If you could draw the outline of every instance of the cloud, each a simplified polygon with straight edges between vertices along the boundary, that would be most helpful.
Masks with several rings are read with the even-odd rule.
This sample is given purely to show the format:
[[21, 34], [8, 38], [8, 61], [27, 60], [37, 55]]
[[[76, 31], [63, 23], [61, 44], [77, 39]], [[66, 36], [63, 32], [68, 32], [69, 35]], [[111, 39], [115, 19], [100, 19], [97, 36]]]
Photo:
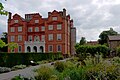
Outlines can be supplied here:
[[[33, 13], [38, 12], [43, 16], [41, 17], [46, 17], [48, 16], [48, 12], [55, 10], [61, 11], [64, 8], [66, 8], [68, 14], [70, 14], [72, 19], [74, 20], [74, 25], [77, 29], [77, 42], [79, 42], [79, 41], [82, 36], [86, 37], [87, 40], [97, 40], [99, 36], [99, 35], [103, 30], [107, 30], [111, 27], [118, 32], [120, 32], [119, 25], [120, 27], [120, 10], [119, 12], [120, 6], [120, 0], [43, 0], [36, 0], [38, 1], [32, 0], [21, 0], [23, 1], [17, 0], [9, 0], [7, 1], [3, 1], [4, 7], [5, 5], [5, 10], [10, 11], [14, 14], [17, 13], [24, 17], [24, 14], [29, 13]], [[1, 16], [0, 17], [0, 32], [5, 31], [7, 31], [7, 17]]]

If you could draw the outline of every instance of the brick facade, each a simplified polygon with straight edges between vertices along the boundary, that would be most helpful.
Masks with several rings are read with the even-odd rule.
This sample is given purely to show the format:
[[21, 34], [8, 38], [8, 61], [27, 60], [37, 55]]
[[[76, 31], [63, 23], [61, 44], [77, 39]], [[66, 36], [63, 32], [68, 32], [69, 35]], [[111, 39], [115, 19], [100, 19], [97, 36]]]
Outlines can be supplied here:
[[[72, 53], [70, 52], [73, 51], [71, 47], [75, 47], [74, 46], [71, 42], [72, 41], [75, 45], [76, 41], [76, 37], [72, 37], [71, 39], [71, 36], [76, 36], [76, 30], [72, 32], [71, 33], [72, 29], [75, 29], [75, 27], [73, 27], [73, 20], [70, 19], [70, 15], [67, 15], [66, 13], [66, 9], [63, 9], [63, 11], [58, 11], [54, 10], [53, 12], [48, 12], [48, 17], [46, 18], [42, 18], [42, 17], [39, 13], [29, 14], [25, 14], [25, 18], [22, 18], [20, 15], [16, 14], [12, 16], [11, 12], [10, 14], [9, 12], [8, 27], [8, 43], [13, 42], [18, 43], [18, 46], [20, 46], [13, 51], [16, 52], [56, 52], [62, 52], [64, 54]], [[10, 48], [8, 51], [9, 52], [11, 52]]]

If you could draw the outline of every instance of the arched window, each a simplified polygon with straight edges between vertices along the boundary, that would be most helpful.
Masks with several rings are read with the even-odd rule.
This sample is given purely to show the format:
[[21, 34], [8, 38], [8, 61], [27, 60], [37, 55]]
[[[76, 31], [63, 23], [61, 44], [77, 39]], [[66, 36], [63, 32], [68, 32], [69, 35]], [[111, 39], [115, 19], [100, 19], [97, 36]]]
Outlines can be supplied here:
[[31, 52], [31, 49], [29, 45], [27, 48], [27, 52]]
[[40, 46], [40, 52], [44, 53], [42, 52], [44, 52], [44, 47], [42, 46]]
[[37, 52], [37, 47], [35, 45], [33, 48], [33, 52]]

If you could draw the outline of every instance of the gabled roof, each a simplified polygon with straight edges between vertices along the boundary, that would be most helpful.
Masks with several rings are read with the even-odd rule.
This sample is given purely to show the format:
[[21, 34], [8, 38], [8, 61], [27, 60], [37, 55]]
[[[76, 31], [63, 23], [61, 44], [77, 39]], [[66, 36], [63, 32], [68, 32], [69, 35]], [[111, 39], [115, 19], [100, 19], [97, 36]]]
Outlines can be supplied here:
[[112, 36], [108, 36], [108, 39], [111, 41], [116, 41], [120, 40], [120, 35], [114, 35]]

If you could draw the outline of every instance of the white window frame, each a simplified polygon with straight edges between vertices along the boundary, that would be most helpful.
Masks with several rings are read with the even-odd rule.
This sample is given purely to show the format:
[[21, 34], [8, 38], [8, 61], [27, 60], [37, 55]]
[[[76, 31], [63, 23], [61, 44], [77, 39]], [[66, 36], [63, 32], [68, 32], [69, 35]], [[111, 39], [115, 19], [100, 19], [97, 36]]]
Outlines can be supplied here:
[[[53, 52], [53, 45], [48, 45], [48, 52]], [[52, 49], [50, 49], [51, 46]]]
[[[62, 46], [61, 45], [57, 45], [57, 52], [62, 52]], [[60, 51], [59, 49], [60, 46]]]
[[10, 41], [13, 42], [15, 41], [15, 36], [10, 36]]
[[34, 36], [34, 41], [36, 42], [40, 41], [40, 40], [39, 36]]
[[32, 32], [33, 31], [32, 27], [29, 27], [28, 30], [28, 32]]
[[28, 41], [32, 41], [32, 35], [29, 35], [28, 37]]
[[35, 23], [39, 23], [39, 20], [35, 20]]
[[61, 30], [62, 29], [62, 25], [61, 24], [57, 24], [57, 30]]
[[18, 23], [19, 21], [18, 20], [14, 20], [14, 23]]
[[[22, 46], [20, 44], [18, 47], [18, 52], [22, 52]], [[20, 50], [20, 48], [21, 48], [21, 49]]]
[[35, 27], [35, 32], [39, 32], [39, 27]]
[[49, 25], [48, 28], [48, 30], [53, 30], [53, 25]]
[[22, 41], [22, 35], [18, 35], [18, 41]]
[[62, 34], [57, 34], [57, 40], [62, 40]]
[[45, 31], [45, 26], [41, 26], [41, 31]]
[[53, 40], [53, 34], [49, 34], [48, 36], [48, 40], [51, 41]]
[[58, 20], [58, 17], [57, 16], [53, 16], [52, 19], [53, 20]]
[[41, 41], [45, 41], [45, 35], [41, 35]]
[[22, 27], [20, 27], [22, 26], [18, 27], [18, 32], [22, 32]]
[[10, 32], [15, 32], [15, 27], [11, 27], [10, 30]]

